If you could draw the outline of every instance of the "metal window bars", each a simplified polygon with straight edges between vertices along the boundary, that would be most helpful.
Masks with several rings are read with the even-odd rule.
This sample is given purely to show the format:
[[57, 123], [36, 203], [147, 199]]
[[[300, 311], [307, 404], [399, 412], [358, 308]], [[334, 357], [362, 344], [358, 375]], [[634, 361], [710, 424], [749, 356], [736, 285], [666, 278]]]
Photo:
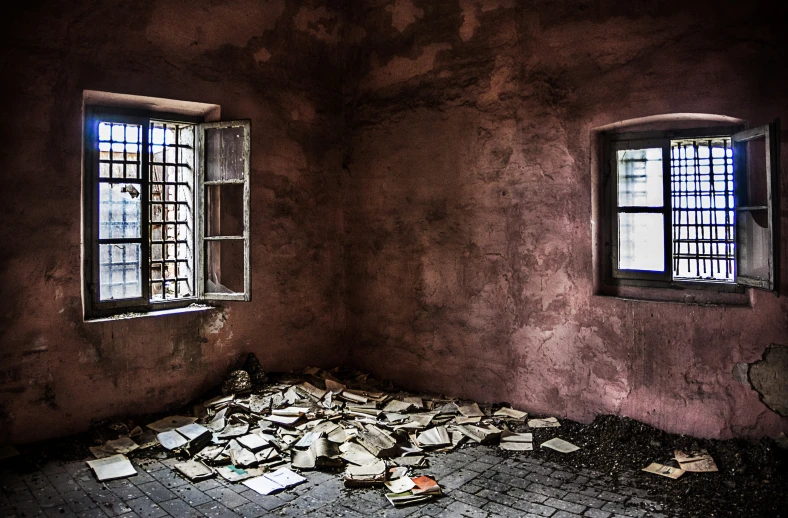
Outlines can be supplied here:
[[149, 198], [150, 274], [150, 301], [166, 301], [194, 297], [196, 293], [194, 286], [194, 212], [195, 196], [194, 192], [195, 126], [191, 124], [151, 121], [149, 142], [150, 192]]
[[673, 278], [683, 280], [698, 280], [732, 282], [734, 278], [734, 260], [735, 254], [734, 231], [733, 160], [733, 152], [730, 138], [701, 138], [676, 140], [671, 141], [671, 179], [673, 263]]

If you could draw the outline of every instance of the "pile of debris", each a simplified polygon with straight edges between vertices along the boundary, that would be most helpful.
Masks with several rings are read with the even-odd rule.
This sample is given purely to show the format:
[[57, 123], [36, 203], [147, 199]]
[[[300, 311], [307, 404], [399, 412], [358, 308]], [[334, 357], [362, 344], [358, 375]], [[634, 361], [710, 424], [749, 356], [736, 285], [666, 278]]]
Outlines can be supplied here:
[[[393, 392], [393, 385], [383, 386], [365, 374], [354, 371], [340, 379], [340, 371], [308, 368], [298, 375], [290, 374], [270, 382], [254, 356], [250, 354], [243, 369], [231, 372], [223, 386], [223, 394], [195, 406], [193, 416], [174, 415], [133, 429], [119, 438], [91, 448], [97, 459], [88, 462], [100, 480], [132, 476], [136, 473], [125, 455], [159, 445], [167, 454], [179, 456], [184, 460], [173, 467], [194, 482], [217, 475], [233, 483], [242, 483], [261, 494], [272, 494], [305, 481], [296, 471], [317, 470], [342, 471], [346, 487], [385, 487], [388, 500], [396, 506], [425, 501], [442, 492], [439, 484], [430, 476], [412, 476], [411, 470], [426, 468], [428, 454], [449, 451], [464, 443], [497, 444], [503, 450], [524, 451], [533, 450], [532, 433], [514, 431], [529, 428], [556, 428], [561, 426], [556, 418], [526, 420], [527, 413], [502, 405], [480, 407], [476, 402], [464, 402], [449, 398]], [[555, 436], [541, 445], [565, 453], [577, 450], [575, 446]]]

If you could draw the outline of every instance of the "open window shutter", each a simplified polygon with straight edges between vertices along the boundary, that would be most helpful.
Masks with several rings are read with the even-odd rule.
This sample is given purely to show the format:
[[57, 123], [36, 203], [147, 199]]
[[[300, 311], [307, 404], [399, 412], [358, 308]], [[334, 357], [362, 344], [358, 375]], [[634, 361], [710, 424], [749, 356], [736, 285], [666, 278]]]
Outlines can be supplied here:
[[736, 133], [732, 137], [734, 145], [734, 169], [736, 220], [735, 235], [737, 275], [735, 280], [738, 284], [776, 292], [779, 288], [779, 142], [779, 122]]
[[250, 120], [200, 124], [199, 129], [199, 146], [201, 157], [198, 174], [201, 216], [198, 237], [200, 263], [198, 282], [200, 298], [204, 300], [250, 300], [251, 293], [249, 225], [250, 211]]

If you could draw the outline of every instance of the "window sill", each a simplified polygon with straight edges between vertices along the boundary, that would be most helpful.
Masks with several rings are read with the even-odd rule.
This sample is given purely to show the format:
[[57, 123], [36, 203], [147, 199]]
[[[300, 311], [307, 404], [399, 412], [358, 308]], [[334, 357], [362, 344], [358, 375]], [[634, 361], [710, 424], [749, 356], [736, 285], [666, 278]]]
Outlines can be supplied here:
[[597, 296], [615, 298], [628, 301], [670, 303], [686, 305], [732, 307], [752, 307], [749, 290], [733, 291], [715, 291], [711, 289], [686, 289], [617, 285], [605, 285], [594, 294]]
[[171, 315], [175, 315], [188, 313], [203, 312], [218, 309], [217, 307], [208, 305], [195, 303], [188, 306], [183, 307], [157, 310], [145, 312], [128, 312], [106, 317], [88, 318], [84, 320], [87, 323], [103, 323], [124, 320]]

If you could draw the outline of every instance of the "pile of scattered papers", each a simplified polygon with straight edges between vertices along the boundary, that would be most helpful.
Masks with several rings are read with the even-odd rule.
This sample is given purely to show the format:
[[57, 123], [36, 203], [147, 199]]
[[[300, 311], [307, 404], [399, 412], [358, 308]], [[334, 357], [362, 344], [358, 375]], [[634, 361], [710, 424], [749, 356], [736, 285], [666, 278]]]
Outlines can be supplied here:
[[[525, 428], [527, 413], [508, 407], [481, 407], [476, 403], [446, 398], [387, 392], [367, 375], [355, 372], [352, 377], [341, 380], [338, 372], [309, 368], [299, 375], [287, 375], [271, 382], [261, 372], [254, 378], [265, 381], [257, 384], [234, 370], [222, 389], [242, 387], [245, 393], [227, 393], [194, 406], [192, 416], [174, 415], [132, 430], [127, 434], [90, 449], [98, 459], [88, 462], [101, 481], [137, 474], [125, 455], [160, 446], [164, 455], [181, 457], [182, 461], [173, 465], [173, 469], [194, 482], [219, 475], [231, 483], [241, 483], [263, 495], [287, 489], [304, 481], [295, 471], [328, 470], [342, 473], [346, 487], [385, 487], [386, 497], [395, 506], [425, 501], [442, 493], [437, 481], [417, 472], [428, 467], [428, 455], [453, 450], [463, 443], [498, 444], [502, 450], [519, 452], [534, 450], [532, 433], [514, 433]], [[554, 437], [541, 445], [563, 452], [575, 451], [577, 447]], [[527, 420], [528, 427], [561, 427], [556, 418]]]
[[687, 472], [696, 472], [700, 473], [707, 472], [718, 472], [716, 464], [710, 454], [705, 450], [687, 452], [680, 450], [674, 450], [674, 459], [679, 464], [679, 468], [669, 466], [657, 463], [652, 463], [642, 470], [644, 471], [674, 479], [677, 479]]

